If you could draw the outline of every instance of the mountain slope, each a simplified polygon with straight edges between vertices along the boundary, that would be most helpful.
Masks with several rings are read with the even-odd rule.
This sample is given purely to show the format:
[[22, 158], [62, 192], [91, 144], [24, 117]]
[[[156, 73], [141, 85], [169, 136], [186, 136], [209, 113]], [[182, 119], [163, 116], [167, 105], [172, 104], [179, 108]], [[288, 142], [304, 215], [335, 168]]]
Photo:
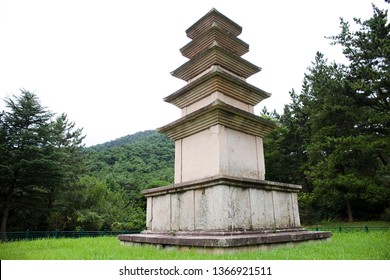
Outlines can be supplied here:
[[147, 130], [145, 131], [141, 131], [134, 134], [129, 135], [125, 136], [100, 144], [95, 145], [90, 147], [92, 149], [97, 151], [109, 148], [121, 146], [129, 144], [145, 138], [156, 133], [156, 131], [154, 130]]
[[135, 134], [126, 136], [112, 141], [88, 148], [90, 155], [88, 162], [88, 166], [89, 174], [107, 183], [111, 189], [123, 188], [130, 194], [133, 199], [140, 199], [140, 190], [153, 187], [170, 184], [173, 182], [174, 162], [174, 144], [172, 140], [161, 134], [155, 131], [143, 131]]

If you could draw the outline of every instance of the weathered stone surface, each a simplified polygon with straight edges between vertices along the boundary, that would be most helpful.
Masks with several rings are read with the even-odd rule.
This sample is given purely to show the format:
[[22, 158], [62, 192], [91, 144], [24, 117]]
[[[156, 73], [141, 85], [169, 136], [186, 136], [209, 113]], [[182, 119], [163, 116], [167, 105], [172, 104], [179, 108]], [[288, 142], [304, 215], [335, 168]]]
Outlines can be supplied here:
[[243, 230], [248, 229], [252, 229], [251, 216], [251, 208], [252, 206], [250, 202], [250, 189], [246, 188], [232, 187], [227, 188], [229, 192], [228, 203], [228, 223], [227, 227], [232, 231]]
[[250, 178], [264, 180], [264, 164], [262, 139], [261, 138], [234, 130], [226, 128], [225, 131], [227, 140], [227, 144], [224, 151], [220, 151], [225, 153], [228, 160], [227, 167], [229, 168], [221, 175], [227, 175], [237, 177]]
[[150, 225], [152, 230], [160, 231], [162, 230], [164, 231], [171, 230], [171, 209], [170, 196], [172, 195], [161, 195], [163, 196], [159, 196], [153, 197], [152, 202], [151, 213], [149, 214], [151, 217], [151, 221]]
[[171, 229], [179, 231], [194, 231], [195, 229], [194, 217], [195, 215], [194, 211], [196, 210], [192, 207], [195, 198], [193, 190], [185, 192], [181, 192], [171, 195], [171, 203], [172, 207], [171, 212], [172, 212], [171, 219]]
[[152, 228], [153, 218], [152, 214], [153, 208], [153, 198], [151, 197], [147, 197], [147, 201], [146, 218], [146, 227], [148, 228]]
[[[180, 231], [230, 231], [276, 229], [300, 227], [298, 208], [294, 206], [297, 202], [296, 192], [291, 192], [291, 188], [299, 188], [297, 186], [264, 181], [230, 177], [212, 177], [207, 180], [199, 180], [184, 184], [179, 184], [168, 187], [161, 187], [157, 190], [148, 190], [143, 193], [148, 196], [149, 206], [147, 216], [154, 217], [148, 221], [148, 230], [161, 232]], [[159, 219], [153, 219], [158, 214]]]
[[291, 194], [292, 208], [293, 220], [293, 224], [296, 225], [296, 226], [301, 224], [300, 222], [299, 209], [298, 204], [298, 200], [294, 198], [294, 194]]
[[292, 213], [289, 212], [292, 211], [292, 207], [289, 206], [293, 203], [291, 201], [291, 197], [289, 193], [284, 193], [280, 192], [272, 191], [273, 206], [274, 210], [274, 215], [275, 221], [278, 221], [278, 227], [290, 227], [293, 221], [291, 218]]
[[225, 185], [251, 188], [268, 190], [269, 191], [276, 190], [284, 192], [292, 192], [296, 193], [300, 191], [302, 187], [299, 185], [270, 181], [245, 178], [219, 175], [215, 176], [187, 182], [180, 183], [167, 186], [153, 188], [142, 191], [141, 193], [147, 197], [150, 197], [191, 190], [210, 187], [217, 185]]
[[[207, 129], [199, 132], [182, 139], [176, 141], [175, 146], [175, 183], [179, 183], [221, 175], [263, 180], [265, 176], [264, 158], [263, 149], [263, 142], [261, 137], [247, 134], [231, 129], [221, 125], [215, 125]], [[207, 154], [207, 164], [205, 164], [205, 157]], [[247, 143], [243, 146], [241, 143]]]
[[[207, 129], [183, 139], [181, 145], [181, 162], [180, 169], [175, 171], [175, 173], [181, 173], [181, 181], [176, 183], [184, 182], [214, 176], [219, 174], [220, 165], [219, 158], [219, 135], [215, 134], [211, 129]], [[207, 164], [205, 164], [205, 157], [207, 154]], [[207, 139], [207, 142], [202, 140]]]
[[200, 189], [195, 190], [195, 230], [223, 230], [225, 225], [228, 223], [228, 214], [229, 216], [227, 205], [225, 202], [228, 196], [228, 189], [222, 186], [214, 186], [216, 187]]
[[250, 197], [251, 201], [251, 209], [252, 227], [255, 229], [265, 229], [276, 228], [274, 217], [274, 213], [272, 197], [272, 191], [259, 189], [250, 189], [251, 195]]

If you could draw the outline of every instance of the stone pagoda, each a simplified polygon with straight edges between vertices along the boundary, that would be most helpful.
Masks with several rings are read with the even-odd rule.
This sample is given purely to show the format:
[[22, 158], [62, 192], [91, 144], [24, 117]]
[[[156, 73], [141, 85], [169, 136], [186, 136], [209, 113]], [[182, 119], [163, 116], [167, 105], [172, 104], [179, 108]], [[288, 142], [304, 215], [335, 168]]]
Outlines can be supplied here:
[[214, 8], [185, 31], [187, 35], [192, 41], [179, 50], [189, 60], [170, 74], [185, 81], [187, 85], [163, 99], [181, 109], [181, 118], [157, 130], [175, 141], [175, 176], [173, 185], [146, 190], [142, 192], [147, 198], [147, 229], [140, 234], [120, 235], [118, 239], [127, 244], [153, 244], [165, 247], [173, 246], [189, 248], [194, 247], [218, 252], [225, 249], [257, 248], [282, 243], [331, 238], [331, 232], [309, 232], [300, 227], [297, 194], [301, 186], [265, 180], [265, 170], [263, 146], [263, 137], [278, 126], [274, 123], [255, 115], [253, 107], [266, 98], [270, 97], [270, 94], [246, 82], [247, 78], [262, 70], [257, 66], [240, 57], [249, 51], [249, 45], [238, 38], [242, 30], [240, 26], [216, 10]]

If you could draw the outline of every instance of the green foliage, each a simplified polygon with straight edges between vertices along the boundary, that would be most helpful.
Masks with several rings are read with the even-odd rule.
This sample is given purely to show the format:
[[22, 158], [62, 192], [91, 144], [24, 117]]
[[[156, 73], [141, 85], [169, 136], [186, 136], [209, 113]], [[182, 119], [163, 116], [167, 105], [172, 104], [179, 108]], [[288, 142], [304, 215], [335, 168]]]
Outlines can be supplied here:
[[[94, 147], [88, 148], [90, 155], [87, 164], [89, 175], [104, 183], [112, 193], [121, 193], [120, 197], [122, 200], [112, 204], [112, 208], [118, 208], [118, 205], [122, 205], [117, 215], [113, 218], [104, 218], [105, 224], [105, 228], [121, 230], [141, 229], [145, 228], [145, 216], [146, 200], [141, 194], [142, 190], [155, 187], [173, 184], [174, 153], [174, 143], [165, 136], [154, 131], [147, 131], [115, 140], [117, 145], [109, 145], [101, 144], [98, 148]], [[101, 210], [106, 208], [100, 206]], [[118, 214], [121, 212], [122, 216]]]
[[84, 137], [81, 129], [77, 129], [74, 123], [69, 121], [66, 114], [56, 116], [41, 105], [36, 95], [24, 90], [21, 95], [5, 100], [8, 111], [0, 114], [0, 171], [2, 223], [2, 232], [8, 223], [10, 230], [76, 230], [98, 230], [115, 228], [140, 229], [145, 228], [145, 199], [141, 194], [142, 189], [171, 184], [173, 180], [174, 147], [172, 141], [154, 131], [146, 131], [127, 136], [95, 147], [85, 148], [82, 143]]
[[382, 220], [389, 222], [390, 222], [390, 208], [386, 208], [382, 214], [381, 216]]
[[93, 211], [89, 211], [84, 209], [82, 210], [77, 212], [77, 221], [78, 227], [77, 225], [76, 230], [99, 230], [102, 228], [103, 224], [103, 218], [97, 213]]
[[7, 110], [0, 115], [0, 176], [1, 194], [0, 207], [2, 212], [1, 233], [5, 232], [8, 223], [21, 228], [47, 228], [48, 214], [53, 207], [61, 190], [76, 179], [79, 173], [82, 160], [82, 139], [81, 130], [74, 128], [74, 123], [69, 122], [65, 114], [53, 119], [54, 115], [41, 105], [36, 95], [22, 89], [20, 96], [14, 96], [5, 100]]
[[133, 206], [129, 212], [129, 214], [126, 220], [128, 222], [116, 222], [112, 223], [111, 228], [111, 230], [118, 231], [130, 230], [139, 229], [144, 229], [146, 225], [145, 209], [144, 209], [140, 207]]
[[388, 14], [387, 10], [381, 10], [373, 5], [373, 15], [370, 19], [363, 21], [360, 19], [354, 19], [355, 23], [361, 27], [356, 31], [350, 31], [350, 24], [341, 19], [341, 34], [331, 37], [334, 41], [334, 44], [340, 44], [343, 48], [343, 52], [350, 63], [345, 69], [345, 73], [350, 91], [349, 96], [353, 97], [359, 105], [367, 107], [380, 113], [375, 118], [383, 118], [389, 122], [389, 116], [385, 113], [390, 110], [389, 90], [390, 82], [390, 25], [388, 22]]
[[289, 183], [293, 183], [302, 185], [304, 191], [312, 191], [312, 186], [311, 182], [305, 173], [308, 167], [307, 146], [310, 140], [310, 128], [308, 125], [309, 116], [305, 110], [302, 95], [297, 95], [293, 89], [290, 94], [292, 100], [291, 104], [285, 106], [283, 115], [279, 116], [280, 127], [265, 137], [264, 142], [264, 147], [266, 167], [266, 179], [271, 180]]
[[[316, 60], [306, 77], [308, 88], [302, 93], [310, 97], [307, 105], [311, 118], [309, 123], [312, 128], [311, 142], [308, 146], [309, 161], [312, 166], [308, 172], [313, 179], [313, 183], [322, 194], [330, 193], [345, 202], [349, 220], [353, 221], [353, 209], [364, 210], [369, 213], [383, 211], [384, 207], [388, 206], [390, 195], [388, 180], [383, 175], [382, 170], [387, 168], [390, 150], [390, 97], [389, 93], [390, 85], [390, 26], [387, 22], [387, 11], [381, 11], [374, 6], [374, 14], [372, 18], [365, 21], [355, 19], [356, 23], [361, 26], [360, 30], [354, 32], [350, 31], [348, 23], [341, 20], [342, 33], [334, 38], [336, 44], [341, 44], [343, 51], [350, 63], [349, 65], [328, 65], [321, 55], [317, 55]], [[362, 208], [365, 203], [368, 207]]]
[[300, 214], [301, 223], [306, 224], [315, 224], [318, 220], [322, 220], [327, 217], [325, 217], [319, 213], [318, 214], [317, 199], [316, 195], [312, 192], [299, 192], [298, 195], [299, 214]]
[[62, 230], [65, 229], [72, 230], [76, 229], [89, 230], [101, 230], [105, 229], [110, 230], [118, 227], [119, 224], [126, 224], [127, 229], [141, 229], [145, 227], [145, 215], [144, 210], [131, 203], [131, 199], [124, 189], [121, 188], [113, 190], [109, 188], [107, 184], [92, 176], [84, 176], [77, 182], [68, 188], [64, 195], [64, 201], [58, 202], [62, 206], [53, 214], [56, 218], [53, 230], [58, 229]]
[[129, 195], [131, 200], [136, 203], [140, 204], [144, 203], [144, 199], [141, 197], [140, 192], [145, 189], [158, 186], [171, 184], [173, 180], [174, 154], [174, 143], [165, 136], [156, 132], [148, 133], [146, 137], [140, 138], [125, 145], [99, 150], [90, 149], [91, 155], [88, 162], [89, 174], [98, 178], [108, 184], [111, 189], [123, 188]]
[[374, 16], [370, 19], [365, 21], [354, 19], [361, 29], [352, 32], [347, 22], [341, 20], [341, 34], [332, 38], [335, 44], [340, 44], [346, 57], [351, 62], [347, 65], [328, 63], [323, 54], [317, 53], [314, 61], [305, 76], [300, 96], [291, 92], [292, 103], [285, 106], [284, 114], [280, 117], [281, 127], [265, 138], [264, 145], [268, 179], [302, 184], [307, 194], [300, 194], [301, 217], [305, 222], [320, 219], [343, 219], [347, 217], [351, 221], [356, 217], [360, 219], [370, 219], [377, 218], [389, 207], [390, 195], [389, 165], [390, 147], [390, 74], [390, 26], [387, 20], [387, 11], [382, 11], [373, 6]]
[[91, 149], [98, 151], [105, 149], [127, 145], [136, 142], [153, 134], [155, 134], [155, 130], [148, 130], [144, 131], [141, 131], [134, 134], [129, 135], [121, 137], [117, 139], [100, 144], [91, 147]]

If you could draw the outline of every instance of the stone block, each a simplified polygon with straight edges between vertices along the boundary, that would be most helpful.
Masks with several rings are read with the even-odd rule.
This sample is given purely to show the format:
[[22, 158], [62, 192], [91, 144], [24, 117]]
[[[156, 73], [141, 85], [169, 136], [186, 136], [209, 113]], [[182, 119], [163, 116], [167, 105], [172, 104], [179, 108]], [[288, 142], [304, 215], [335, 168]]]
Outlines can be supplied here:
[[226, 128], [227, 146], [225, 151], [223, 151], [227, 154], [228, 162], [228, 173], [222, 175], [246, 178], [259, 179], [264, 179], [264, 174], [260, 174], [260, 169], [264, 170], [264, 167], [260, 167], [260, 165], [264, 165], [264, 159], [259, 157], [262, 157], [262, 153], [259, 152], [259, 148], [258, 137], [230, 129]]
[[299, 211], [298, 202], [297, 194], [295, 193], [291, 193], [292, 201], [292, 205], [293, 221], [293, 225], [291, 225], [295, 227], [299, 227], [301, 226], [300, 221]]
[[[183, 182], [214, 176], [219, 173], [219, 145], [218, 136], [213, 133], [211, 129], [207, 129], [183, 139], [181, 145], [181, 166], [177, 166], [181, 169], [174, 172], [182, 175], [177, 177]], [[207, 164], [205, 164], [205, 155], [207, 155]]]
[[147, 201], [146, 218], [146, 228], [149, 229], [147, 230], [152, 229], [153, 219], [152, 213], [153, 209], [153, 197], [147, 197]]
[[[294, 214], [294, 201], [293, 203], [294, 197], [291, 193], [272, 191], [274, 209], [275, 223], [276, 228], [286, 228], [291, 227], [296, 225], [296, 221], [295, 216], [299, 213]], [[296, 198], [296, 193], [295, 196]]]
[[195, 193], [195, 229], [205, 231], [215, 230], [224, 231], [244, 230], [251, 228], [251, 221], [250, 204], [249, 189], [221, 185], [208, 188], [196, 190]]
[[227, 228], [230, 230], [243, 230], [251, 228], [251, 212], [250, 193], [250, 189], [246, 188], [234, 187], [230, 186], [232, 187], [228, 187], [229, 195], [227, 203], [228, 213], [228, 219], [229, 217]]
[[229, 215], [229, 210], [226, 202], [229, 197], [228, 188], [225, 186], [216, 186], [208, 188], [201, 188], [194, 191], [195, 203], [194, 202], [195, 210], [195, 230], [200, 230], [204, 231], [211, 230], [222, 230], [227, 227]]
[[171, 218], [171, 231], [191, 231], [195, 230], [194, 217], [195, 213], [194, 212], [194, 190], [188, 190], [190, 191], [176, 193], [171, 195], [171, 203], [172, 207], [171, 212], [172, 213]]
[[[256, 179], [263, 180], [265, 172], [264, 163], [263, 145], [262, 138], [252, 135], [233, 130], [221, 125], [216, 125], [207, 129], [175, 142], [175, 183], [180, 183], [220, 175]], [[204, 161], [207, 154], [207, 165]]]
[[274, 208], [272, 198], [272, 191], [268, 191], [263, 189], [258, 189], [254, 188], [250, 190], [251, 215], [252, 221], [252, 229], [256, 230], [257, 229], [271, 229], [275, 227]]
[[166, 194], [168, 195], [157, 196], [153, 197], [152, 204], [152, 209], [151, 214], [152, 218], [151, 229], [155, 231], [169, 231], [170, 229], [171, 217], [171, 210], [170, 195]]

